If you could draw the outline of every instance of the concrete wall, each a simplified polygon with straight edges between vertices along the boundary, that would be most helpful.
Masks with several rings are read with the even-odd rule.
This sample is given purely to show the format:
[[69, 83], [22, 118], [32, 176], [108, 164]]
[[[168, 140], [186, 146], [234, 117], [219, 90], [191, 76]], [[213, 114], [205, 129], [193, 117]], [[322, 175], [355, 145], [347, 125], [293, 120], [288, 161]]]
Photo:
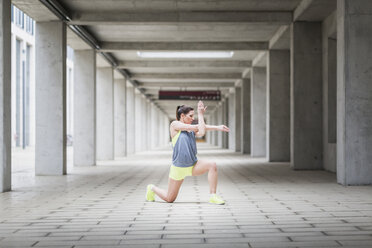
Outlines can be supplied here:
[[323, 169], [322, 129], [322, 55], [321, 26], [321, 22], [295, 22], [291, 24], [291, 167], [294, 169]]
[[372, 154], [371, 150], [372, 144], [372, 86], [371, 82], [372, 74], [372, 34], [371, 30], [372, 16], [372, 1], [358, 0], [339, 0], [337, 7], [337, 52], [338, 56], [337, 65], [337, 168], [337, 179], [340, 184], [347, 185], [372, 184]]
[[251, 157], [266, 157], [266, 97], [267, 93], [266, 88], [267, 84], [266, 71], [266, 67], [252, 67], [251, 72]]
[[337, 105], [337, 43], [336, 37], [337, 31], [337, 27], [336, 10], [322, 22], [322, 29], [323, 63], [323, 139], [324, 169], [332, 172], [336, 172], [336, 137], [337, 123], [336, 119]]
[[115, 141], [114, 148], [115, 152], [114, 157], [122, 157], [126, 156], [126, 79], [124, 78], [122, 79], [115, 79], [114, 82], [114, 143]]
[[96, 90], [97, 104], [97, 114], [96, 112], [97, 124], [96, 128], [97, 136], [97, 150], [96, 152], [97, 160], [114, 160], [114, 89], [113, 74], [113, 70], [110, 66], [109, 68], [97, 68]]
[[35, 159], [35, 171], [36, 175], [62, 175], [66, 174], [66, 24], [62, 22], [37, 22], [35, 39], [36, 47], [36, 66], [35, 70], [36, 74], [36, 87], [35, 91], [36, 109], [36, 136]]
[[74, 99], [74, 134], [73, 138], [74, 160], [74, 165], [79, 166], [93, 166], [96, 162], [96, 52], [93, 50], [77, 50], [74, 54]]
[[11, 26], [10, 22], [11, 18], [11, 0], [6, 0], [0, 2], [0, 17], [1, 15], [0, 28], [1, 31], [0, 36], [0, 152], [0, 192], [11, 191], [11, 82], [11, 52], [9, 48], [11, 47]]

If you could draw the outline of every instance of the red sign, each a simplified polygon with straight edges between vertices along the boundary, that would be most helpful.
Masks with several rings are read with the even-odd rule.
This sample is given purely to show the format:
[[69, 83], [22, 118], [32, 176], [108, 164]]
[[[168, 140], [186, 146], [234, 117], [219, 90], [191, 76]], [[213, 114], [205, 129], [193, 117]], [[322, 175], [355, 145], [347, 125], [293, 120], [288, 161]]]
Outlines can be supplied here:
[[216, 101], [221, 100], [221, 94], [219, 90], [215, 91], [159, 91], [159, 100], [218, 100]]

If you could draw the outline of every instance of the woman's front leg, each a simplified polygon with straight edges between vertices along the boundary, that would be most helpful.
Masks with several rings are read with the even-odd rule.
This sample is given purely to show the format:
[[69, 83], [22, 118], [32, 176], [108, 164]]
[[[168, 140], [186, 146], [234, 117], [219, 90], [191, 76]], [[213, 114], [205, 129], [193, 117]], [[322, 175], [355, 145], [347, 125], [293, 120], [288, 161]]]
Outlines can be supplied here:
[[195, 176], [201, 175], [207, 172], [208, 172], [208, 180], [210, 188], [210, 192], [211, 194], [215, 194], [216, 192], [218, 176], [216, 163], [214, 162], [205, 161], [201, 160], [198, 160], [198, 161], [195, 165], [192, 171], [192, 175]]
[[167, 202], [171, 203], [172, 202], [177, 198], [179, 191], [180, 188], [184, 180], [176, 180], [169, 178], [168, 187], [168, 191], [166, 191], [158, 187], [155, 186], [154, 185], [152, 189], [155, 193], [157, 195], [162, 199]]

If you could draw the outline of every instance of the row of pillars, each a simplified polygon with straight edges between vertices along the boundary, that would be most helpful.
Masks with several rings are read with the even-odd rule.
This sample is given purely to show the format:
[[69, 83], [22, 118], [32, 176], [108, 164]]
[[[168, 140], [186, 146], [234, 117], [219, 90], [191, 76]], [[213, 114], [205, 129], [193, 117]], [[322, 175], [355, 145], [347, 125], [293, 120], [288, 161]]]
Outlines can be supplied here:
[[[322, 60], [322, 27], [320, 22], [293, 22], [291, 26], [291, 51], [269, 50], [265, 76], [261, 68], [252, 68], [251, 77], [242, 80], [242, 84], [233, 91], [235, 97], [227, 98], [210, 118], [212, 124], [227, 123], [232, 120], [228, 114], [228, 106], [235, 103], [235, 121], [231, 129], [235, 129], [235, 140], [224, 134], [209, 133], [208, 140], [223, 147], [230, 147], [244, 153], [259, 154], [263, 151], [269, 160], [278, 161], [283, 160], [290, 161], [293, 169], [319, 169], [323, 167], [322, 82], [323, 67]], [[372, 76], [372, 60], [371, 51], [372, 33], [369, 26], [372, 21], [372, 2], [363, 0], [338, 0], [337, 7], [337, 181], [343, 185], [372, 184], [372, 154], [369, 149], [372, 145], [372, 94], [370, 80]], [[36, 34], [36, 174], [66, 174], [66, 72], [66, 25], [60, 21], [49, 23], [37, 23]], [[86, 132], [85, 139], [92, 139], [87, 144], [98, 159], [112, 159], [118, 151], [130, 153], [143, 148], [148, 144], [162, 144], [163, 140], [149, 139], [145, 132], [156, 130], [156, 134], [164, 134], [165, 143], [168, 132], [161, 123], [167, 121], [155, 106], [145, 107], [135, 94], [128, 94], [133, 90], [126, 86], [127, 93], [125, 123], [117, 118], [124, 110], [115, 108], [115, 103], [121, 99], [109, 98], [105, 94], [114, 94], [112, 88], [114, 83], [112, 72], [98, 69], [96, 73], [94, 91], [89, 93], [93, 100], [79, 104], [79, 97], [85, 96], [86, 92], [74, 98], [76, 106], [88, 105], [75, 118], [87, 118], [86, 125], [79, 123], [83, 128], [75, 128], [75, 146], [79, 141], [79, 136]], [[11, 103], [10, 0], [5, 0], [0, 2], [0, 164], [0, 192], [9, 190], [11, 185]], [[126, 131], [121, 131], [121, 138], [125, 134], [126, 141], [117, 142], [115, 133], [118, 128], [123, 130], [123, 124]], [[159, 124], [152, 128], [149, 123], [144, 116]], [[89, 86], [81, 91], [93, 89]], [[91, 160], [95, 161], [93, 155], [89, 155]]]
[[[332, 77], [329, 66], [323, 64], [324, 41], [321, 22], [293, 22], [290, 27], [291, 39], [290, 50], [268, 50], [266, 67], [253, 67], [249, 78], [243, 78], [241, 84], [235, 87], [209, 118], [211, 124], [227, 123], [231, 130], [227, 140], [224, 134], [211, 134], [207, 137], [208, 143], [239, 152], [250, 154], [254, 157], [265, 157], [269, 161], [290, 161], [292, 169], [309, 170], [323, 169], [324, 158], [323, 137], [325, 130], [333, 130], [333, 127], [324, 127], [333, 120], [323, 123], [323, 99], [337, 103], [336, 119], [337, 133], [337, 182], [346, 185], [372, 184], [372, 154], [369, 150], [372, 146], [372, 52], [372, 33], [370, 26], [372, 19], [372, 2], [357, 0], [338, 0], [337, 8], [337, 86], [324, 97], [324, 77]], [[222, 122], [227, 114], [229, 122]], [[225, 109], [228, 102], [229, 110]]]
[[[74, 135], [73, 139], [74, 157], [74, 166], [94, 166], [97, 160], [111, 160], [131, 154], [167, 145], [169, 141], [169, 121], [167, 116], [156, 106], [146, 98], [124, 78], [118, 79], [114, 78], [114, 70], [110, 67], [96, 68], [96, 52], [92, 50], [76, 50], [74, 54]], [[35, 38], [35, 73], [36, 77], [35, 100], [36, 137], [35, 144], [35, 175], [66, 175], [66, 79], [66, 24], [62, 22], [37, 22]], [[11, 62], [10, 1], [1, 1], [0, 6], [0, 70], [0, 192], [11, 191]]]

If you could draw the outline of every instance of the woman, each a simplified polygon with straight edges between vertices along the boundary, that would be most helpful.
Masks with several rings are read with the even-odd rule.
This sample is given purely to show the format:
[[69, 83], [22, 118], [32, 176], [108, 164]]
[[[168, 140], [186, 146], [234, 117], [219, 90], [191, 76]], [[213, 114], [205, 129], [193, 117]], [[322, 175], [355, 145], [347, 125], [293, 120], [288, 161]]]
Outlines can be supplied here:
[[147, 186], [146, 199], [148, 201], [155, 201], [155, 194], [165, 201], [170, 203], [175, 201], [181, 186], [186, 176], [197, 176], [208, 172], [208, 180], [210, 188], [210, 197], [209, 202], [215, 204], [223, 204], [225, 203], [221, 198], [216, 195], [217, 181], [217, 170], [216, 163], [202, 160], [198, 160], [196, 156], [197, 152], [195, 138], [204, 136], [206, 131], [215, 130], [228, 132], [229, 128], [223, 125], [217, 126], [205, 125], [204, 118], [204, 112], [207, 110], [202, 101], [199, 101], [198, 106], [198, 125], [191, 125], [194, 119], [194, 109], [188, 106], [183, 105], [177, 107], [176, 116], [177, 120], [172, 122], [170, 126], [170, 132], [172, 140], [173, 150], [173, 162], [170, 169], [168, 187], [167, 191], [164, 190], [151, 184]]

